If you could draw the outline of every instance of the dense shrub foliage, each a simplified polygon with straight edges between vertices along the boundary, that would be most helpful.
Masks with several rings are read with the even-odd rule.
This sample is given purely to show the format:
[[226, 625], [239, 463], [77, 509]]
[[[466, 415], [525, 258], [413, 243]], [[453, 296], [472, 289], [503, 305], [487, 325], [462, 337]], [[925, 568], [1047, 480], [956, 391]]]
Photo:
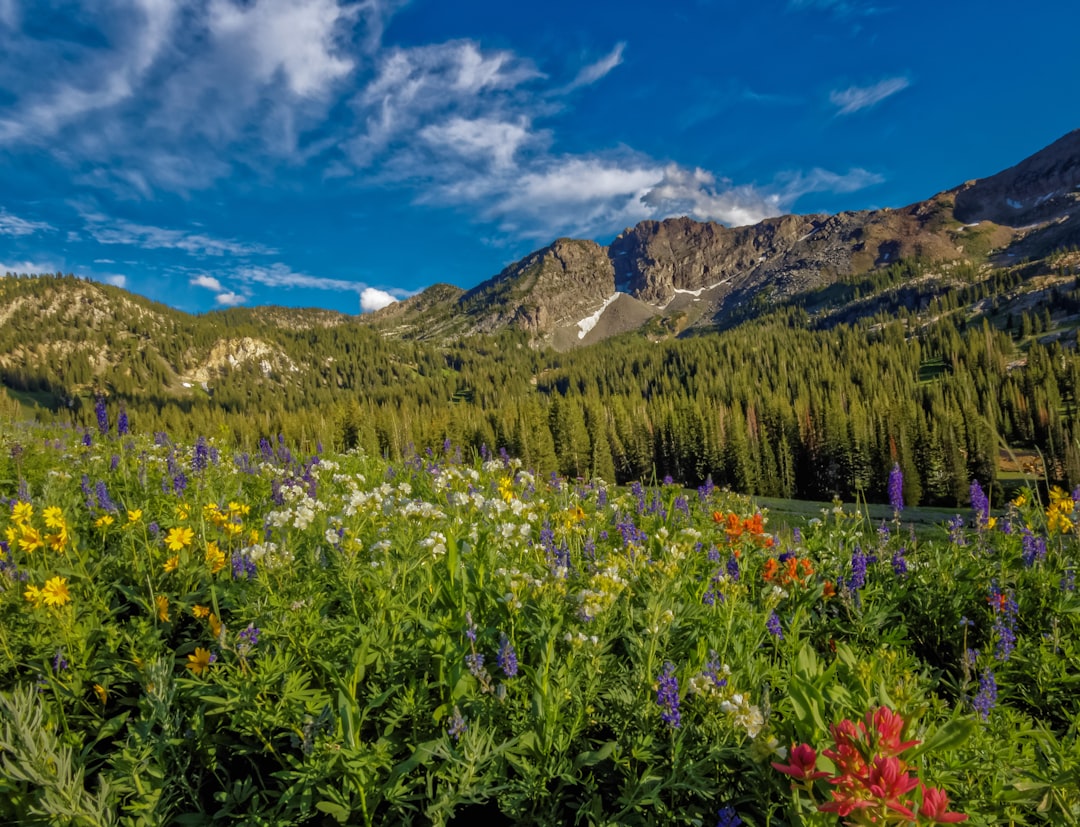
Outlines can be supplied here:
[[281, 439], [246, 455], [202, 437], [190, 446], [118, 432], [103, 409], [93, 432], [6, 426], [0, 437], [0, 820], [6, 823], [113, 824], [533, 823], [730, 825], [871, 823], [1065, 824], [1080, 820], [1080, 601], [1075, 590], [1077, 494], [1055, 489], [1042, 503], [1034, 490], [993, 514], [978, 483], [968, 492], [974, 506], [932, 539], [917, 538], [903, 523], [903, 479], [882, 480], [897, 508], [894, 520], [876, 527], [840, 505], [802, 526], [774, 527], [750, 500], [706, 485], [695, 491], [668, 485], [619, 487], [536, 474], [508, 456], [463, 457], [452, 445], [392, 462], [361, 453], [297, 455]]

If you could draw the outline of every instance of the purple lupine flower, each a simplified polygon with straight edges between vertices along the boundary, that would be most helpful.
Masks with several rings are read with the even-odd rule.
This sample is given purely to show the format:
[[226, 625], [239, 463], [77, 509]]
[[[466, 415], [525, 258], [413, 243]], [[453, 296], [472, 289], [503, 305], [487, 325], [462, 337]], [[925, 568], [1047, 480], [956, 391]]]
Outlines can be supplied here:
[[766, 623], [766, 628], [769, 633], [780, 640], [784, 639], [780, 618], [775, 611], [770, 613], [770, 615]]
[[233, 580], [246, 579], [251, 580], [257, 576], [257, 564], [251, 557], [241, 551], [233, 552], [231, 560], [232, 574]]
[[53, 665], [53, 669], [54, 673], [59, 673], [69, 668], [69, 663], [64, 656], [62, 651], [58, 650], [54, 658]]
[[109, 429], [108, 418], [105, 397], [99, 394], [95, 399], [95, 412], [99, 433], [103, 436], [107, 434]]
[[200, 435], [196, 441], [191, 462], [191, 467], [194, 474], [198, 474], [205, 470], [209, 462], [209, 455], [208, 444], [204, 436]]
[[456, 744], [467, 729], [467, 723], [456, 704], [453, 708], [453, 713], [448, 722], [448, 733], [454, 740]]
[[962, 546], [966, 545], [966, 539], [963, 532], [964, 524], [963, 518], [959, 514], [949, 521], [948, 525], [950, 536], [950, 541], [957, 546]]
[[717, 815], [718, 819], [716, 827], [740, 827], [743, 823], [742, 819], [738, 816], [734, 808], [729, 805], [725, 805], [719, 809]]
[[84, 447], [91, 447], [92, 443], [92, 439], [91, 435], [89, 431], [84, 431], [82, 437], [82, 443]]
[[883, 520], [878, 527], [879, 544], [883, 546], [888, 543], [890, 536], [890, 530], [887, 524]]
[[518, 663], [516, 653], [512, 644], [506, 635], [502, 634], [500, 637], [500, 647], [498, 655], [498, 662], [506, 677], [511, 678], [516, 676], [518, 671]]
[[673, 500], [673, 510], [682, 514], [688, 519], [690, 518], [690, 511], [688, 502], [685, 496], [679, 495]]
[[721, 665], [718, 654], [715, 650], [710, 650], [708, 660], [702, 674], [709, 678], [715, 687], [721, 688], [727, 685], [727, 679], [720, 676]]
[[726, 571], [728, 575], [733, 582], [738, 582], [740, 578], [740, 568], [738, 558], [732, 553], [731, 553], [726, 564]]
[[110, 460], [110, 471], [116, 471], [119, 465], [120, 459], [119, 455], [113, 454]]
[[637, 513], [640, 514], [645, 510], [645, 493], [641, 481], [634, 481], [630, 487], [630, 494], [635, 497], [637, 508]]
[[172, 484], [174, 493], [178, 496], [182, 496], [187, 486], [188, 481], [186, 476], [182, 470], [177, 470], [177, 471], [173, 478]]
[[1060, 591], [1070, 593], [1075, 591], [1075, 572], [1073, 568], [1069, 568], [1065, 572], [1060, 581]]
[[663, 673], [658, 677], [657, 704], [662, 708], [661, 719], [673, 729], [679, 728], [681, 724], [680, 706], [678, 681], [674, 673], [676, 667], [670, 662], [666, 662]]
[[602, 509], [607, 506], [608, 498], [608, 494], [606, 488], [600, 488], [597, 495], [597, 508]]
[[1012, 592], [1002, 592], [996, 582], [992, 581], [989, 601], [994, 612], [994, 631], [997, 636], [997, 642], [995, 648], [995, 657], [1001, 661], [1008, 661], [1016, 643], [1016, 632], [1018, 608]]
[[107, 512], [115, 513], [120, 509], [111, 498], [107, 489], [106, 483], [102, 480], [97, 482], [95, 488], [95, 495], [97, 507]]
[[700, 502], [706, 502], [711, 496], [715, 488], [715, 487], [710, 474], [701, 486], [699, 486], [697, 490]]
[[904, 509], [903, 494], [903, 474], [898, 463], [896, 463], [890, 472], [888, 480], [888, 490], [889, 502], [894, 511], [897, 515]]
[[800, 528], [796, 527], [792, 529], [792, 541], [797, 545], [801, 545], [802, 541], [802, 536]]
[[486, 674], [484, 667], [484, 658], [483, 654], [475, 652], [471, 652], [465, 656], [465, 663], [471, 674], [481, 680]]
[[891, 562], [894, 573], [897, 577], [902, 578], [906, 576], [908, 572], [908, 568], [905, 557], [906, 551], [904, 547], [899, 547], [893, 554]]
[[988, 718], [990, 711], [996, 706], [998, 691], [994, 673], [987, 667], [980, 677], [979, 690], [972, 702], [973, 709], [978, 712], [984, 721]]
[[970, 488], [970, 496], [972, 508], [976, 513], [978, 525], [983, 528], [987, 523], [989, 519], [990, 504], [988, 498], [977, 480], [972, 480]]
[[862, 588], [866, 582], [866, 574], [868, 561], [867, 557], [862, 551], [860, 546], [855, 546], [851, 559], [851, 566], [852, 574], [847, 584], [849, 591], [855, 592]]
[[253, 624], [255, 623], [249, 623], [246, 629], [239, 633], [237, 651], [243, 656], [250, 652], [258, 644], [259, 636], [262, 631]]
[[1025, 566], [1030, 568], [1037, 562], [1043, 561], [1047, 555], [1046, 541], [1045, 537], [1034, 535], [1030, 530], [1025, 527], [1022, 531], [1022, 560]]
[[674, 485], [674, 481], [673, 477], [669, 474], [664, 476], [662, 481], [662, 485], [666, 486], [670, 486]]

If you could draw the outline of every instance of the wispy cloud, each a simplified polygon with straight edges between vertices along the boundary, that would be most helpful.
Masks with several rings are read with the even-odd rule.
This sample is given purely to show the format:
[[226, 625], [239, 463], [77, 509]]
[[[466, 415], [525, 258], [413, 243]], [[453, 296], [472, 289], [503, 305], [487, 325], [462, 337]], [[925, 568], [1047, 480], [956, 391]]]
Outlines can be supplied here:
[[859, 17], [867, 17], [879, 14], [888, 9], [880, 6], [873, 6], [863, 0], [796, 0], [789, 0], [788, 8], [792, 10], [811, 10], [827, 12], [840, 18]]
[[56, 229], [48, 223], [23, 219], [0, 208], [0, 235], [5, 235], [18, 237], [32, 235], [39, 232], [50, 231]]
[[626, 42], [620, 42], [606, 55], [600, 59], [583, 67], [569, 84], [556, 91], [560, 93], [569, 92], [585, 86], [592, 85], [603, 78], [623, 62], [622, 54], [626, 46]]
[[842, 115], [850, 114], [874, 106], [889, 97], [905, 89], [910, 85], [910, 81], [905, 77], [900, 76], [886, 79], [867, 87], [859, 87], [853, 86], [843, 90], [833, 90], [829, 97], [831, 103], [839, 108], [837, 114]]
[[107, 245], [128, 245], [147, 250], [158, 249], [178, 250], [193, 255], [218, 257], [228, 255], [236, 256], [271, 255], [277, 252], [274, 248], [255, 243], [250, 243], [229, 239], [220, 239], [204, 233], [145, 225], [127, 221], [112, 219], [100, 213], [83, 211], [83, 216], [87, 223], [86, 230], [96, 242]]
[[310, 289], [332, 291], [354, 292], [359, 296], [361, 308], [365, 310], [375, 309], [413, 294], [409, 291], [393, 288], [385, 290], [372, 287], [363, 282], [337, 278], [317, 276], [295, 271], [283, 263], [278, 262], [269, 266], [244, 266], [235, 269], [230, 275], [238, 281], [249, 284], [256, 284], [265, 287], [289, 290], [294, 289]]
[[121, 288], [126, 288], [128, 281], [127, 276], [123, 274], [105, 274], [98, 277], [99, 280], [111, 285]]

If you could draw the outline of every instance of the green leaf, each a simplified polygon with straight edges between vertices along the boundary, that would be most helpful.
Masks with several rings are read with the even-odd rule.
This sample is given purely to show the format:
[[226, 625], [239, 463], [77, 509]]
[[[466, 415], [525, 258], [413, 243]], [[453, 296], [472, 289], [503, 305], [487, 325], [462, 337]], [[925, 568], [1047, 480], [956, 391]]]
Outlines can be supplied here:
[[969, 737], [976, 728], [976, 722], [970, 718], [961, 718], [951, 720], [941, 727], [929, 738], [908, 754], [908, 760], [928, 752], [949, 750], [961, 746]]
[[346, 823], [351, 815], [350, 810], [336, 803], [324, 800], [319, 802], [315, 805], [318, 811], [328, 814], [342, 824]]

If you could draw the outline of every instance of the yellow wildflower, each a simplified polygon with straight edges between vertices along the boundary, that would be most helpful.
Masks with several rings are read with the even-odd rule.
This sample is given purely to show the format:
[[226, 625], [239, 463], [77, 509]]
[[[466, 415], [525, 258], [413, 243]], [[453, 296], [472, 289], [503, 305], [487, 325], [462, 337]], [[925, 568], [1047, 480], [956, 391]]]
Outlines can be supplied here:
[[[1052, 504], [1057, 504], [1057, 503], [1067, 499], [1071, 499], [1069, 492], [1068, 492], [1059, 486], [1054, 486], [1050, 489], [1049, 494], [1050, 500]], [[1071, 511], [1071, 505], [1069, 509]]]
[[202, 676], [205, 671], [207, 671], [214, 658], [209, 650], [201, 647], [196, 647], [193, 654], [188, 655], [188, 662], [185, 667], [192, 671], [197, 676]]
[[43, 514], [44, 521], [47, 528], [58, 530], [66, 529], [66, 523], [63, 516], [62, 510], [56, 506], [51, 506], [44, 509]]
[[158, 595], [155, 599], [158, 620], [162, 622], [169, 622], [169, 600], [167, 596], [163, 595]]
[[141, 519], [142, 515], [142, 509], [137, 509], [133, 510], [127, 510], [127, 524], [131, 525], [137, 522]]
[[44, 542], [39, 532], [31, 526], [23, 525], [21, 528], [21, 534], [19, 544], [22, 549], [28, 553], [31, 553], [43, 547]]
[[513, 484], [512, 478], [508, 477], [503, 477], [500, 481], [498, 487], [499, 494], [505, 502], [510, 503], [514, 499]]
[[195, 618], [200, 619], [206, 618], [210, 615], [210, 611], [209, 607], [196, 604], [196, 605], [192, 607], [192, 613]]
[[167, 560], [163, 565], [163, 568], [166, 573], [170, 573], [176, 570], [179, 565], [179, 555], [174, 555]]
[[224, 627], [215, 613], [209, 613], [208, 622], [210, 626], [213, 637], [216, 639], [220, 637]]
[[107, 702], [108, 692], [101, 684], [94, 683], [93, 689], [99, 700], [103, 705]]
[[1024, 493], [1019, 494], [1013, 499], [1012, 504], [1018, 508], [1024, 507], [1027, 503], [1027, 497]]
[[18, 526], [30, 521], [33, 516], [33, 507], [31, 503], [19, 501], [15, 505], [12, 512], [12, 520]]
[[60, 553], [64, 551], [69, 539], [66, 528], [63, 529], [53, 534], [46, 535], [45, 541], [53, 551]]
[[205, 561], [210, 569], [212, 574], [215, 574], [224, 568], [226, 564], [225, 554], [220, 549], [217, 543], [213, 541], [208, 544], [205, 555]]
[[24, 592], [25, 599], [32, 604], [34, 608], [40, 608], [43, 604], [43, 594], [41, 589], [33, 585], [29, 585]]
[[246, 504], [241, 504], [231, 500], [228, 505], [228, 513], [232, 516], [248, 516], [250, 512], [250, 506]]
[[94, 524], [96, 528], [104, 528], [114, 523], [114, 518], [110, 515], [103, 515], [96, 520]]
[[188, 519], [190, 515], [190, 505], [186, 503], [182, 503], [176, 506], [176, 519], [183, 521]]
[[166, 537], [166, 544], [169, 550], [174, 551], [180, 551], [191, 544], [194, 536], [193, 530], [188, 527], [175, 527], [170, 529]]
[[59, 607], [64, 605], [70, 601], [70, 593], [67, 584], [66, 578], [56, 576], [46, 581], [45, 585], [41, 590], [41, 595], [45, 605]]
[[250, 541], [251, 545], [257, 545], [261, 542], [262, 538], [260, 531], [257, 529], [251, 529], [250, 534]]
[[227, 522], [222, 527], [228, 536], [236, 536], [243, 532], [243, 523]]

